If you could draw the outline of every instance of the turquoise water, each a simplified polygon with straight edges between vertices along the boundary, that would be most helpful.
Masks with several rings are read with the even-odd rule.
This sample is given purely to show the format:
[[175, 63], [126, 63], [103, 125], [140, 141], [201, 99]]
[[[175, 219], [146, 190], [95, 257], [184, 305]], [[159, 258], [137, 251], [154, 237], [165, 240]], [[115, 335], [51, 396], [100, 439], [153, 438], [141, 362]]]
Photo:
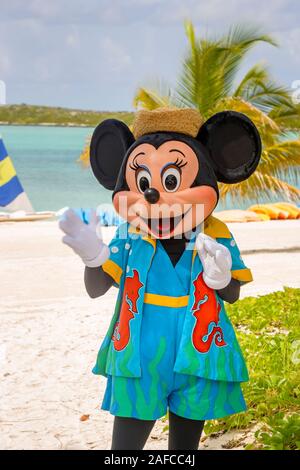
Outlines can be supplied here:
[[[32, 203], [35, 210], [57, 210], [65, 206], [76, 207], [95, 207], [101, 203], [111, 202], [111, 193], [100, 186], [94, 177], [90, 168], [84, 169], [76, 162], [88, 136], [93, 132], [93, 128], [74, 128], [30, 126], [0, 126], [0, 131], [9, 154], [12, 158], [19, 177]], [[239, 208], [249, 208], [249, 201], [239, 201]], [[233, 204], [228, 200], [225, 208], [233, 208]], [[224, 208], [224, 204], [219, 204], [219, 209]], [[259, 202], [265, 202], [263, 198]]]
[[84, 169], [76, 162], [85, 144], [86, 139], [93, 132], [93, 128], [74, 128], [31, 126], [1, 126], [0, 131], [9, 155], [11, 156], [22, 184], [30, 199], [35, 210], [57, 210], [65, 206], [76, 207], [94, 207], [103, 202], [111, 202], [110, 193], [101, 187], [94, 177], [90, 168]]

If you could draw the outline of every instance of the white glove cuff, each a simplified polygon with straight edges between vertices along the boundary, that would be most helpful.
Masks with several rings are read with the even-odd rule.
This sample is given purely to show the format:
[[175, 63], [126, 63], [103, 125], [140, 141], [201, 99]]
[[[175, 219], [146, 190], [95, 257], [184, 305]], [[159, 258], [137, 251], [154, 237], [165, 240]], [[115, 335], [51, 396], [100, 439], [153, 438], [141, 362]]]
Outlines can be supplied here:
[[215, 290], [219, 290], [225, 288], [231, 281], [232, 276], [230, 271], [228, 271], [228, 275], [225, 276], [220, 279], [212, 279], [208, 277], [204, 272], [203, 275], [203, 279], [206, 285], [211, 288]]
[[100, 252], [99, 253], [95, 258], [91, 260], [83, 259], [82, 260], [87, 267], [94, 268], [99, 267], [109, 258], [110, 252], [109, 248], [107, 245], [103, 244], [103, 245]]

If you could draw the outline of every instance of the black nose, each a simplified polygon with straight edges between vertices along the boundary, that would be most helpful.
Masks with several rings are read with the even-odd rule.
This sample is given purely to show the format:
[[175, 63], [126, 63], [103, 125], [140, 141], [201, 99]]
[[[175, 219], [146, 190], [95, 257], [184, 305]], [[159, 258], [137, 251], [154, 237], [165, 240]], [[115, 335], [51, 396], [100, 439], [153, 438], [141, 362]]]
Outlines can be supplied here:
[[159, 191], [154, 188], [149, 188], [144, 191], [144, 196], [147, 202], [149, 202], [150, 204], [154, 204], [157, 203], [160, 197], [160, 195]]

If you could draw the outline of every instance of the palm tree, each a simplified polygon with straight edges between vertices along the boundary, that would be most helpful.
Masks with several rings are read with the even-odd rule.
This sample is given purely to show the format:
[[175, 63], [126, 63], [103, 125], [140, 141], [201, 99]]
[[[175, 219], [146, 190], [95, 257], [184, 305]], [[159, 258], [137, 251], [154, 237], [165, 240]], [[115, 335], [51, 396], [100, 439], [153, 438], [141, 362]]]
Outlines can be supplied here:
[[238, 26], [232, 27], [227, 34], [218, 39], [204, 38], [196, 38], [194, 28], [191, 22], [186, 22], [185, 27], [188, 44], [188, 49], [183, 62], [182, 71], [175, 89], [172, 89], [164, 84], [155, 88], [139, 88], [134, 99], [135, 108], [154, 109], [163, 106], [190, 107], [198, 108], [205, 120], [217, 112], [229, 109], [244, 113], [255, 123], [259, 130], [263, 141], [262, 159], [256, 172], [245, 182], [232, 185], [221, 184], [220, 196], [229, 195], [234, 198], [241, 197], [255, 199], [262, 195], [270, 200], [274, 193], [290, 200], [299, 199], [300, 190], [285, 181], [286, 176], [297, 182], [300, 159], [300, 139], [290, 140], [288, 130], [300, 131], [300, 106], [293, 103], [288, 89], [278, 85], [273, 81], [266, 66], [259, 64], [253, 66], [237, 84], [237, 76], [244, 58], [254, 46], [261, 42], [277, 46], [273, 38], [264, 34], [257, 28]]

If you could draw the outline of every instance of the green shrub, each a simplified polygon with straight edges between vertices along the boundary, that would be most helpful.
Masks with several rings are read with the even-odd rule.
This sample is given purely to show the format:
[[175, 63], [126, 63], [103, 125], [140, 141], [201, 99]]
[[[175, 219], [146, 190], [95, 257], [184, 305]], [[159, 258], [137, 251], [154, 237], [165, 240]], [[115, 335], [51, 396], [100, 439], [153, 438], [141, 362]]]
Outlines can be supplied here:
[[300, 450], [300, 414], [293, 414], [285, 417], [283, 413], [279, 413], [274, 416], [269, 418], [261, 429], [255, 432], [256, 443], [246, 446], [247, 449], [257, 449], [255, 448], [266, 450]]
[[256, 424], [260, 424], [263, 430], [256, 433], [257, 445], [267, 448], [299, 449], [300, 435], [300, 375], [299, 371], [300, 357], [300, 289], [285, 288], [283, 292], [277, 292], [256, 298], [250, 297], [227, 306], [227, 312], [236, 329], [237, 335], [248, 365], [250, 377], [250, 381], [242, 385], [244, 394], [248, 407], [246, 412], [229, 416], [221, 420], [208, 421], [205, 426], [205, 432], [209, 434], [223, 430], [248, 428]]

